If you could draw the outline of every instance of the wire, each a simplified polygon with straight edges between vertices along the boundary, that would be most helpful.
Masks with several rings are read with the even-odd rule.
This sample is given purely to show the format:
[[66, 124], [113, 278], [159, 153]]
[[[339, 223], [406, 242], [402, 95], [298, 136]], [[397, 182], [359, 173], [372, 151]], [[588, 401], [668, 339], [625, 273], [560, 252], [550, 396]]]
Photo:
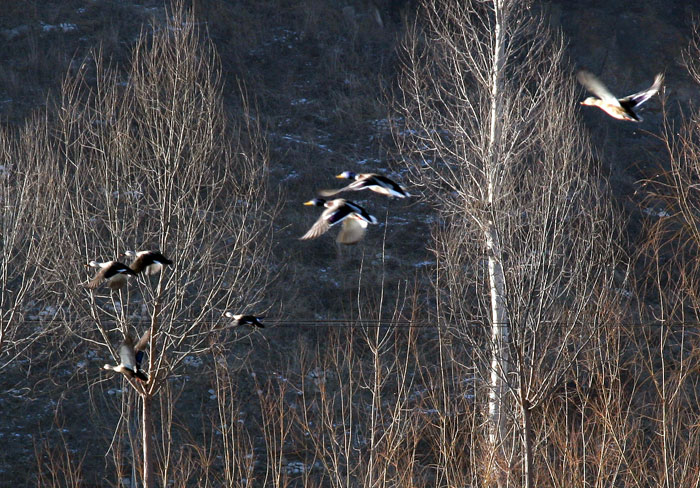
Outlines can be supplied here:
[[[264, 325], [274, 325], [280, 328], [306, 327], [311, 328], [355, 328], [359, 327], [382, 328], [438, 328], [438, 321], [416, 321], [404, 319], [397, 320], [393, 319], [263, 319]], [[657, 320], [644, 322], [622, 322], [615, 324], [621, 327], [696, 328], [700, 328], [700, 322], [666, 321]], [[28, 319], [20, 323], [42, 325], [49, 324], [60, 324], [67, 325], [75, 322], [62, 319]], [[575, 327], [583, 324], [582, 322], [572, 323], [561, 321], [543, 322], [539, 324], [560, 327]], [[469, 326], [491, 327], [489, 322], [481, 320], [468, 320]], [[196, 320], [175, 320], [168, 323], [172, 325], [192, 325]], [[202, 324], [218, 324], [227, 322], [229, 318], [219, 320], [202, 320], [196, 321]], [[130, 325], [150, 325], [151, 320], [126, 320]], [[104, 320], [105, 323], [118, 323], [114, 320]], [[518, 325], [510, 323], [512, 328]], [[444, 318], [441, 322], [445, 324]], [[510, 325], [506, 323], [500, 325]]]

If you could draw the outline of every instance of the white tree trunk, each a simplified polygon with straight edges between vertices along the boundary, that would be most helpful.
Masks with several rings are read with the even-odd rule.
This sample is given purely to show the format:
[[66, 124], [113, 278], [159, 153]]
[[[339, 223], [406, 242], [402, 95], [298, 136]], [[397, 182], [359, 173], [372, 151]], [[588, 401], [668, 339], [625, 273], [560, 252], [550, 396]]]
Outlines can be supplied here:
[[[489, 407], [489, 438], [494, 452], [501, 461], [505, 458], [504, 440], [506, 435], [506, 418], [505, 411], [506, 390], [505, 377], [508, 371], [508, 359], [509, 327], [505, 296], [505, 277], [503, 268], [502, 251], [494, 221], [489, 219], [485, 231], [485, 237], [488, 260], [492, 326]], [[496, 180], [501, 162], [499, 151], [503, 119], [503, 97], [504, 43], [503, 16], [504, 0], [494, 0], [493, 4], [495, 19], [494, 44], [491, 84], [490, 128], [488, 146], [488, 166], [486, 170], [488, 181], [488, 209], [492, 212], [498, 191]]]
[[508, 316], [505, 301], [505, 278], [501, 258], [501, 250], [495, 230], [492, 225], [486, 233], [491, 301], [492, 328], [491, 343], [490, 391], [489, 396], [489, 422], [490, 426], [489, 437], [492, 446], [499, 454], [503, 454], [503, 444], [506, 434], [506, 416], [504, 410], [506, 395], [505, 376], [508, 372], [509, 352], [508, 348], [509, 340], [509, 331]]

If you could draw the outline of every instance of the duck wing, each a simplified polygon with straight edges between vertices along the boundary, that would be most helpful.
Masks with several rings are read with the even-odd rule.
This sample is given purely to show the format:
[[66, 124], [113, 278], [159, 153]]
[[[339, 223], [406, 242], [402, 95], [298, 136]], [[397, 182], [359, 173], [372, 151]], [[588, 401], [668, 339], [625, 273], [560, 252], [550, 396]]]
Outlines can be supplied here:
[[108, 284], [109, 288], [113, 290], [118, 290], [122, 288], [127, 282], [127, 278], [125, 274], [116, 274], [109, 278]]
[[325, 216], [325, 211], [307, 232], [307, 233], [300, 237], [300, 240], [307, 240], [316, 238], [327, 232], [329, 229], [331, 224], [328, 221]]
[[330, 189], [319, 190], [321, 191], [317, 192], [322, 196], [326, 197], [330, 197], [340, 193], [346, 191], [354, 189], [353, 186], [356, 182], [351, 183], [351, 184], [339, 189], [334, 190]]
[[264, 325], [259, 321], [265, 318], [263, 316], [259, 316], [245, 315], [238, 320], [239, 325], [253, 325], [260, 328], [264, 328]]
[[159, 263], [163, 265], [172, 265], [173, 261], [163, 255], [161, 252], [157, 251], [158, 252], [154, 252], [154, 260]]
[[135, 352], [136, 351], [143, 351], [146, 347], [150, 339], [151, 333], [151, 331], [150, 326], [144, 333], [141, 337], [138, 342], [134, 347]]
[[597, 77], [588, 71], [582, 70], [577, 75], [578, 81], [589, 91], [605, 102], [614, 105], [621, 106], [618, 100]]
[[139, 254], [129, 266], [132, 271], [136, 273], [140, 273], [147, 267], [154, 263], [153, 254], [149, 252], [145, 253]]
[[146, 382], [148, 381], [148, 377], [143, 371], [139, 370], [134, 373], [134, 375], [135, 377], [144, 382]]
[[348, 200], [345, 204], [345, 206], [355, 217], [360, 219], [368, 223], [373, 224], [377, 224], [377, 219], [372, 215], [367, 212], [364, 208], [357, 204]]
[[145, 354], [144, 351], [136, 351], [135, 354], [135, 364], [138, 371], [142, 370], [141, 369], [141, 365], [143, 358]]
[[337, 199], [328, 207], [305, 235], [300, 238], [302, 240], [306, 240], [316, 238], [328, 231], [330, 227], [344, 220], [354, 212], [354, 208], [342, 199]]
[[147, 261], [146, 266], [154, 263], [164, 265], [171, 265], [174, 263], [166, 257], [159, 251], [145, 251], [147, 252], [140, 253], [139, 257], [143, 257]]
[[90, 282], [85, 286], [88, 288], [93, 289], [97, 287], [105, 280], [114, 279], [118, 275], [126, 271], [132, 272], [123, 264], [116, 261], [112, 261], [103, 265]]
[[359, 190], [371, 187], [372, 186], [381, 186], [383, 181], [389, 181], [388, 179], [378, 174], [374, 173], [365, 173], [357, 176], [355, 181], [349, 185], [351, 187], [356, 190]]
[[410, 196], [399, 184], [387, 177], [380, 175], [372, 175], [372, 177], [365, 181], [365, 185], [377, 192], [390, 196], [395, 196], [399, 198], [405, 198]]
[[101, 268], [96, 274], [91, 281], [87, 283], [86, 287], [90, 289], [94, 289], [98, 287], [106, 278], [105, 276], [107, 271], [107, 268]]
[[[137, 344], [133, 346], [135, 371], [137, 375], [141, 372], [141, 365], [144, 355], [144, 351], [150, 339], [151, 330], [150, 326], [144, 333], [139, 340]], [[148, 381], [145, 378], [144, 381]]]
[[330, 226], [334, 225], [342, 221], [354, 213], [357, 206], [346, 201], [341, 199], [337, 199], [339, 200], [335, 200], [336, 204], [327, 209], [322, 215], [328, 221]]
[[119, 274], [129, 275], [135, 275], [134, 271], [122, 263], [117, 261], [113, 261], [110, 265], [102, 269], [105, 271], [104, 278], [109, 279]]
[[338, 235], [336, 241], [341, 244], [348, 245], [355, 244], [362, 240], [365, 234], [368, 223], [364, 220], [352, 215], [351, 217], [344, 220], [341, 230]]
[[120, 348], [120, 356], [121, 364], [126, 368], [133, 372], [137, 372], [136, 360], [133, 345], [133, 340], [129, 334], [127, 334]]
[[654, 82], [651, 87], [647, 89], [620, 99], [620, 104], [632, 108], [641, 105], [658, 92], [663, 84], [664, 76], [662, 73], [656, 75]]
[[109, 286], [112, 290], [118, 290], [123, 287], [127, 280], [127, 275], [135, 275], [136, 273], [128, 267], [122, 263], [117, 261], [112, 261], [111, 264], [104, 266], [86, 286], [91, 289], [93, 289], [100, 285], [104, 280], [108, 280]]

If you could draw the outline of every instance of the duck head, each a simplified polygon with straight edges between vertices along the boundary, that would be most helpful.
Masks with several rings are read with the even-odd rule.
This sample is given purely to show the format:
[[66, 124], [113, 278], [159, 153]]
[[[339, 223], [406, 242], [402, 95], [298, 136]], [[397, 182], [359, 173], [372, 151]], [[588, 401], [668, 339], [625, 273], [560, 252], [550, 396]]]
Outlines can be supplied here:
[[313, 199], [303, 203], [303, 205], [308, 206], [325, 206], [327, 200], [319, 198], [315, 198]]

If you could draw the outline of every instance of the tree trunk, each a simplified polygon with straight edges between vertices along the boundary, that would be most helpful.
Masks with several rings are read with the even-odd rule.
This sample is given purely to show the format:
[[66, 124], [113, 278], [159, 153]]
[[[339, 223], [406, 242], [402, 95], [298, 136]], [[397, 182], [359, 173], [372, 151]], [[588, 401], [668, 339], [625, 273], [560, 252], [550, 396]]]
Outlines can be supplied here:
[[152, 426], [152, 410], [151, 397], [147, 395], [141, 395], [142, 405], [142, 432], [143, 436], [142, 440], [143, 460], [143, 484], [144, 488], [155, 488], [154, 452]]
[[[505, 462], [505, 450], [504, 441], [507, 433], [505, 409], [506, 393], [506, 385], [505, 381], [508, 370], [509, 327], [505, 296], [505, 279], [500, 242], [493, 220], [488, 220], [485, 237], [488, 260], [492, 323], [489, 410], [489, 440], [499, 463]], [[495, 182], [499, 169], [499, 147], [502, 134], [503, 90], [503, 73], [505, 61], [504, 57], [503, 0], [494, 0], [493, 4], [495, 17], [493, 57], [491, 84], [490, 126], [488, 148], [488, 166], [486, 170], [488, 181], [488, 200], [489, 210], [493, 209], [497, 190]], [[501, 475], [495, 478], [501, 480]]]
[[524, 446], [523, 447], [523, 472], [525, 484], [525, 488], [531, 488], [534, 486], [532, 478], [533, 473], [532, 444], [531, 413], [530, 404], [526, 397], [524, 383], [521, 382], [521, 399], [520, 399], [522, 423], [523, 439]]
[[488, 258], [492, 316], [491, 356], [489, 404], [489, 438], [493, 449], [500, 461], [505, 460], [505, 450], [504, 441], [507, 434], [506, 415], [505, 416], [506, 388], [505, 377], [508, 371], [509, 353], [508, 347], [509, 341], [509, 328], [507, 311], [505, 301], [505, 278], [501, 258], [501, 251], [496, 231], [492, 227], [486, 234]]
[[150, 327], [151, 333], [149, 344], [149, 352], [148, 356], [149, 366], [149, 387], [142, 396], [143, 413], [142, 415], [143, 429], [143, 466], [144, 488], [152, 488], [156, 486], [155, 482], [154, 467], [154, 454], [152, 428], [152, 393], [157, 390], [157, 377], [155, 369], [155, 351], [154, 346], [159, 328], [159, 317], [161, 306], [162, 287], [164, 272], [160, 272]]

